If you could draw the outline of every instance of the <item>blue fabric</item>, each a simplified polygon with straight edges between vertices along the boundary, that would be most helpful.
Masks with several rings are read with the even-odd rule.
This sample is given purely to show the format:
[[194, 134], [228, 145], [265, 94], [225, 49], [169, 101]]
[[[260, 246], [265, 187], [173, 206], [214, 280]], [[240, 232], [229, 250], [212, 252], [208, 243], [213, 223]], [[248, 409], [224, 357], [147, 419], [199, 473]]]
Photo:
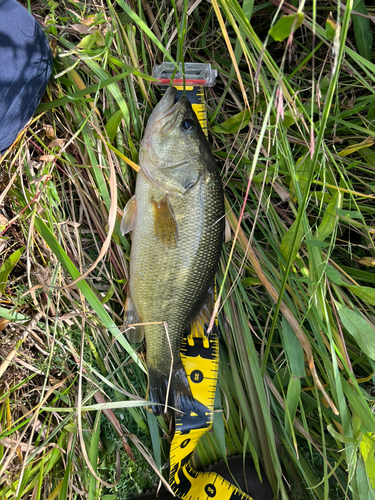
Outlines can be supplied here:
[[40, 26], [27, 10], [14, 0], [0, 0], [0, 152], [3, 152], [12, 145], [18, 134], [26, 125], [34, 113], [44, 93], [52, 71], [52, 55], [45, 35]]

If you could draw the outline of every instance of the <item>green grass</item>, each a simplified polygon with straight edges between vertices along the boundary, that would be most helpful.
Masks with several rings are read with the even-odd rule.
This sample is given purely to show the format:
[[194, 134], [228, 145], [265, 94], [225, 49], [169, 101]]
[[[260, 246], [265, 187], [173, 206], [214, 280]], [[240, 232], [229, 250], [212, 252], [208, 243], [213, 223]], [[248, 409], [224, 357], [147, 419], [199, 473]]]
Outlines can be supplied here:
[[[139, 146], [147, 119], [159, 96], [150, 76], [154, 65], [162, 61], [209, 62], [220, 72], [215, 88], [206, 90], [210, 145], [222, 172], [232, 239], [224, 245], [217, 278], [220, 295], [220, 397], [212, 434], [204, 435], [193, 458], [196, 465], [206, 466], [224, 455], [250, 453], [270, 482], [278, 499], [372, 499], [375, 484], [374, 439], [375, 304], [374, 275], [375, 156], [373, 149], [375, 106], [375, 66], [371, 61], [373, 23], [366, 15], [375, 15], [371, 2], [348, 2], [340, 14], [340, 38], [332, 20], [325, 26], [329, 11], [337, 18], [337, 6], [328, 2], [302, 3], [303, 24], [288, 38], [292, 24], [302, 20], [296, 15], [286, 28], [282, 8], [270, 3], [230, 0], [183, 4], [152, 2], [152, 17], [141, 2], [48, 2], [30, 5], [56, 45], [53, 77], [33, 122], [15, 148], [0, 161], [0, 371], [2, 386], [0, 397], [0, 498], [85, 498], [126, 499], [151, 486], [165, 468], [171, 434], [168, 423], [144, 410], [146, 379], [141, 347], [128, 344], [123, 327], [131, 241], [119, 232], [121, 210], [134, 192]], [[352, 8], [365, 16], [351, 15]]]

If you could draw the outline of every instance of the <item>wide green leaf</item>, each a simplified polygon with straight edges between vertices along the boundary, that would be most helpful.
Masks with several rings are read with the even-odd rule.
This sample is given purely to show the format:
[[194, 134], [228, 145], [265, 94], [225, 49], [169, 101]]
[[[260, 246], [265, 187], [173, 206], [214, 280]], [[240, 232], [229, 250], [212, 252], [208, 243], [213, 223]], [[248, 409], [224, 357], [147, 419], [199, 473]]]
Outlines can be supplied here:
[[358, 286], [347, 286], [353, 294], [357, 296], [367, 303], [375, 306], [375, 289], [370, 287]]
[[300, 27], [303, 21], [304, 17], [303, 13], [298, 13], [292, 14], [285, 16], [281, 17], [273, 27], [269, 30], [269, 34], [272, 36], [275, 41], [282, 41], [289, 37], [290, 34]]
[[300, 397], [301, 389], [301, 379], [292, 375], [289, 381], [287, 392], [286, 405], [287, 411], [285, 417], [285, 431], [289, 438], [292, 433], [293, 423], [295, 418], [298, 405]]
[[361, 349], [367, 356], [373, 360], [375, 360], [375, 329], [367, 322], [363, 316], [351, 309], [336, 302], [336, 305], [340, 319], [347, 330], [354, 338]]
[[[373, 36], [371, 23], [369, 18], [353, 14], [352, 15], [352, 19], [355, 37], [358, 50], [360, 55], [366, 58], [368, 61], [372, 61], [372, 52]], [[368, 16], [368, 12], [364, 0], [355, 0], [353, 6], [353, 11], [359, 12], [365, 16]]]
[[327, 18], [325, 27], [326, 31], [326, 36], [329, 41], [331, 41], [334, 39], [337, 27], [337, 23], [336, 22], [333, 18], [331, 13], [330, 13]]
[[280, 245], [280, 251], [286, 262], [291, 254], [292, 256], [292, 261], [294, 260], [298, 250], [300, 247], [304, 233], [303, 228], [301, 223], [298, 227], [298, 221], [296, 220], [291, 226], [283, 238]]
[[4, 318], [9, 320], [10, 321], [23, 323], [24, 322], [30, 321], [29, 317], [19, 313], [0, 307], [0, 318]]
[[365, 433], [362, 437], [360, 447], [361, 451], [365, 464], [365, 468], [372, 487], [375, 488], [375, 460], [374, 456], [375, 450], [375, 441], [373, 433]]
[[247, 126], [250, 120], [250, 110], [246, 109], [231, 117], [224, 122], [218, 125], [216, 125], [212, 128], [213, 132], [227, 134], [235, 134], [246, 126]]
[[369, 479], [366, 473], [366, 469], [362, 459], [360, 456], [356, 469], [356, 477], [358, 488], [359, 496], [359, 500], [375, 500], [375, 493], [374, 489], [370, 485]]
[[323, 241], [332, 234], [333, 230], [335, 229], [337, 216], [337, 208], [341, 208], [340, 205], [341, 195], [340, 197], [339, 192], [330, 202], [327, 206], [327, 208], [324, 214], [322, 221], [317, 230], [317, 236], [320, 241]]
[[303, 349], [295, 333], [284, 316], [282, 319], [282, 334], [281, 338], [289, 363], [292, 376], [305, 377], [305, 366]]
[[337, 269], [330, 265], [327, 265], [326, 269], [325, 270], [327, 276], [329, 280], [338, 285], [342, 285], [343, 283], [342, 278], [340, 273]]
[[17, 264], [25, 249], [25, 247], [21, 247], [14, 252], [7, 258], [3, 264], [0, 269], [0, 294], [4, 294], [8, 279], [10, 273]]
[[307, 238], [305, 241], [306, 245], [319, 248], [325, 248], [329, 247], [330, 243], [326, 242], [316, 239], [308, 240]]
[[119, 110], [111, 116], [107, 123], [105, 127], [110, 142], [111, 144], [114, 140], [115, 136], [120, 123], [123, 117], [122, 111], [120, 110]]

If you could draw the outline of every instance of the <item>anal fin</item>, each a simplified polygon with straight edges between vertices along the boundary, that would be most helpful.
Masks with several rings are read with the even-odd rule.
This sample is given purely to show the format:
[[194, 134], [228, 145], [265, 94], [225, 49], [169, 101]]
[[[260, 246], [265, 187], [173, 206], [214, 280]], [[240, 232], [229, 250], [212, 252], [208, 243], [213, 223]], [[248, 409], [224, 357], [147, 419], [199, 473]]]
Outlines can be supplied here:
[[125, 307], [125, 325], [127, 326], [126, 333], [129, 341], [137, 343], [142, 342], [144, 338], [144, 326], [131, 326], [141, 323], [141, 319], [139, 317], [137, 313], [130, 295], [128, 295], [126, 300]]
[[210, 322], [214, 307], [214, 291], [212, 286], [208, 291], [207, 297], [200, 311], [190, 323], [190, 333], [195, 337], [202, 337], [206, 335], [207, 326]]

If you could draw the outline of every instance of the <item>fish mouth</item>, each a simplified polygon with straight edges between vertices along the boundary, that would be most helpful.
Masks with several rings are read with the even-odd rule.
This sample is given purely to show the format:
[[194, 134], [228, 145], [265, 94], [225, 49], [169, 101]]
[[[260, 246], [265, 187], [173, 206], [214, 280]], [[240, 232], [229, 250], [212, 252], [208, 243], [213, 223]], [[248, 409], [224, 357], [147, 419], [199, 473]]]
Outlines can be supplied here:
[[155, 112], [155, 123], [165, 119], [177, 112], [181, 107], [189, 103], [188, 99], [184, 96], [180, 97], [180, 98], [175, 104], [176, 93], [177, 95], [177, 89], [169, 86], [163, 97], [158, 104], [154, 110], [153, 115]]

